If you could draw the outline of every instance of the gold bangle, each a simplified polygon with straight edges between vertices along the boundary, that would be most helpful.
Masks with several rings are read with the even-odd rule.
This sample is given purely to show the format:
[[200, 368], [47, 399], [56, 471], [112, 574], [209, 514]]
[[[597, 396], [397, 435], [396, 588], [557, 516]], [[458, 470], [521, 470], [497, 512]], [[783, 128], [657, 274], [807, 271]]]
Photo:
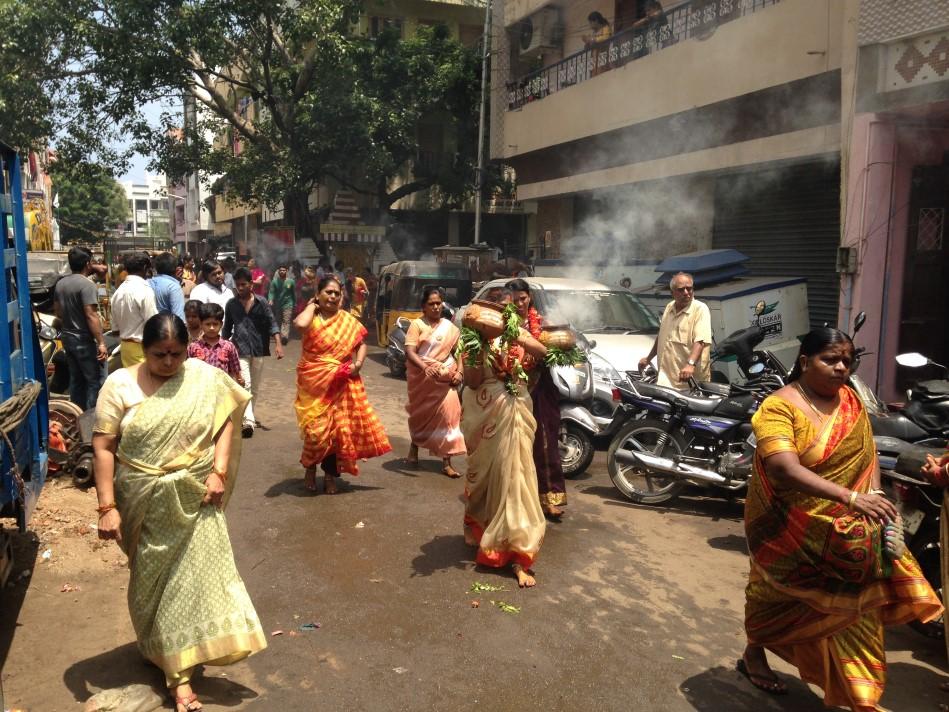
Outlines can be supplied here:
[[106, 513], [116, 508], [116, 504], [113, 500], [113, 502], [97, 507], [97, 511], [100, 517]]
[[228, 476], [226, 470], [222, 471], [214, 467], [213, 466], [211, 472], [219, 477], [222, 481], [226, 483]]
[[859, 492], [851, 491], [848, 502], [848, 507], [851, 511], [854, 509], [854, 505]]

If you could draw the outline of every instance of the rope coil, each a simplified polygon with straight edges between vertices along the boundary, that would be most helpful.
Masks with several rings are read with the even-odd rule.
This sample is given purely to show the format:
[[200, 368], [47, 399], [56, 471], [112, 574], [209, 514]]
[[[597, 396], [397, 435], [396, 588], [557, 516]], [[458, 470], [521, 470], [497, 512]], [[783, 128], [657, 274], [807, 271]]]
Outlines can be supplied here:
[[0, 403], [0, 433], [11, 455], [12, 466], [11, 470], [16, 488], [18, 501], [22, 501], [24, 496], [24, 482], [16, 460], [16, 454], [8, 433], [21, 425], [25, 420], [42, 391], [42, 385], [36, 381], [30, 381], [10, 398]]

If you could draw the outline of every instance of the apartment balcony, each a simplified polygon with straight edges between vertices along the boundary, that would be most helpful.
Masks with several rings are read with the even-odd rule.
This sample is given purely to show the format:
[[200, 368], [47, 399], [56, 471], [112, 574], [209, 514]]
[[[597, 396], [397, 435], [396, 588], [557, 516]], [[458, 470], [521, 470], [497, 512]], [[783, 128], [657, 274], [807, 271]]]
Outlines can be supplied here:
[[631, 62], [692, 39], [707, 40], [719, 26], [765, 9], [782, 1], [780, 0], [688, 0], [666, 11], [664, 22], [653, 22], [639, 28], [619, 32], [606, 41], [593, 44], [553, 64], [508, 83], [508, 110], [514, 110], [557, 92], [587, 81], [606, 72], [622, 67]]
[[[688, 0], [676, 4], [666, 3], [665, 21], [619, 32], [607, 40], [582, 49], [539, 70], [513, 79], [493, 92], [494, 116], [504, 140], [496, 142], [493, 158], [505, 160], [637, 125], [650, 126], [648, 143], [615, 145], [625, 153], [642, 152], [652, 158], [683, 153], [668, 141], [689, 132], [693, 137], [687, 149], [696, 150], [731, 141], [758, 131], [753, 122], [769, 123], [768, 130], [793, 131], [799, 124], [811, 127], [839, 122], [839, 80], [843, 10], [835, 0]], [[515, 163], [520, 181], [523, 168]], [[665, 125], [676, 116], [676, 126]], [[698, 116], [703, 107], [709, 115]]]

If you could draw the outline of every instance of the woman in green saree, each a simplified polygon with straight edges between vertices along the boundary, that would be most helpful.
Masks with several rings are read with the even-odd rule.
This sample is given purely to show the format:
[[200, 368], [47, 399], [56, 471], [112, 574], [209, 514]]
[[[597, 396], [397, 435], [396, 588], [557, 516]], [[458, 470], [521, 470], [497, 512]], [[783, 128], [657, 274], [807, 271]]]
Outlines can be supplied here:
[[130, 571], [128, 599], [130, 613], [142, 655], [163, 670], [178, 712], [195, 712], [202, 708], [190, 685], [191, 674], [196, 665], [228, 665], [267, 647], [259, 621], [234, 562], [223, 510], [233, 487], [239, 458], [241, 417], [249, 395], [221, 371], [195, 359], [187, 360], [188, 331], [182, 320], [164, 312], [146, 321], [143, 334], [144, 363], [111, 373], [98, 397], [93, 441], [100, 539], [115, 539], [128, 556]]

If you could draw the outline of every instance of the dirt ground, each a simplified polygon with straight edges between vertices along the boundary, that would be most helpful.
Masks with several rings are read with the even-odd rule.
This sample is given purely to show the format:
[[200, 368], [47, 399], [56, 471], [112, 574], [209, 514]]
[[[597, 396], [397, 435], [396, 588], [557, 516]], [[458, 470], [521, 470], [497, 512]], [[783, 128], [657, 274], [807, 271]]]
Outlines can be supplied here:
[[[623, 500], [611, 485], [601, 451], [587, 473], [568, 483], [569, 508], [562, 524], [550, 524], [538, 566], [538, 589], [521, 592], [505, 575], [476, 567], [461, 535], [462, 483], [438, 475], [438, 460], [425, 457], [421, 471], [406, 471], [405, 382], [387, 375], [376, 350], [364, 369], [369, 395], [389, 433], [394, 453], [363, 464], [359, 478], [347, 478], [338, 497], [314, 496], [303, 489], [292, 403], [297, 342], [291, 342], [287, 360], [267, 364], [267, 386], [257, 413], [269, 428], [245, 442], [237, 488], [227, 514], [236, 560], [269, 638], [268, 650], [230, 668], [206, 668], [194, 683], [208, 711], [233, 710], [654, 710], [720, 712], [816, 712], [823, 709], [818, 692], [801, 683], [788, 665], [774, 663], [792, 693], [779, 699], [755, 691], [733, 668], [743, 646], [742, 614], [748, 567], [742, 524], [742, 504], [694, 491], [666, 507], [640, 507]], [[142, 682], [162, 691], [162, 675], [138, 656], [125, 600], [128, 575], [120, 549], [95, 539], [95, 494], [54, 478], [45, 488], [29, 535], [16, 537], [16, 570], [0, 596], [0, 658], [5, 707], [40, 712], [73, 711], [98, 690]], [[889, 680], [883, 706], [902, 712], [928, 711], [949, 696], [937, 691], [946, 665], [944, 645], [902, 627], [887, 631]], [[471, 591], [479, 583], [504, 591]]]

